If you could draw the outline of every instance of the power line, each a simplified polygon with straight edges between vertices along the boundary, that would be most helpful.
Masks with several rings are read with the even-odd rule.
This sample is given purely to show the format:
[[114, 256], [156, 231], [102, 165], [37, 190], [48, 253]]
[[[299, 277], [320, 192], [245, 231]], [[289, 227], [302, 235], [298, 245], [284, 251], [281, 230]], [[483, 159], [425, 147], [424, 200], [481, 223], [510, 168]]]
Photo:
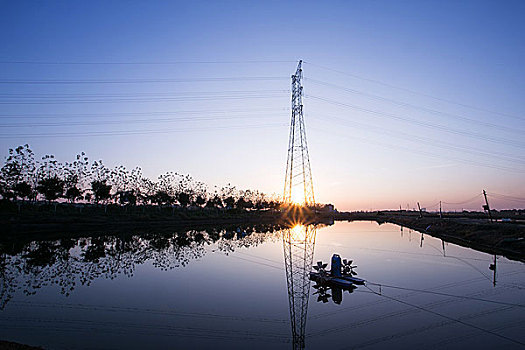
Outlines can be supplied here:
[[437, 154], [417, 149], [400, 146], [401, 145], [387, 143], [360, 137], [353, 135], [351, 137], [337, 133], [332, 130], [325, 130], [321, 128], [309, 127], [312, 129], [327, 133], [332, 136], [336, 136], [348, 139], [357, 140], [361, 141], [366, 143], [373, 144], [390, 149], [399, 149], [410, 153], [419, 154], [435, 158], [449, 160], [454, 160], [462, 163], [489, 168], [508, 171], [510, 172], [521, 173], [525, 172], [524, 170], [520, 170], [515, 168], [503, 166], [498, 166], [481, 162], [475, 161], [469, 159], [447, 156], [441, 154]]
[[[6, 124], [0, 124], [0, 127], [5, 128], [43, 127], [64, 127], [69, 126], [114, 125], [126, 124], [149, 123], [159, 123], [182, 122], [188, 121], [193, 122], [228, 120], [237, 120], [239, 119], [246, 120], [246, 113], [239, 116], [227, 116], [189, 117], [186, 116], [167, 118], [133, 119], [129, 120], [107, 120], [101, 121], [79, 122], [65, 122], [43, 123], [28, 123]], [[251, 114], [257, 116], [257, 119], [261, 119], [260, 114]], [[270, 115], [265, 114], [265, 119]]]
[[271, 124], [261, 124], [238, 126], [208, 127], [196, 128], [174, 129], [139, 130], [117, 131], [85, 132], [74, 133], [70, 132], [56, 133], [46, 133], [24, 134], [0, 134], [0, 139], [8, 139], [24, 137], [29, 138], [63, 137], [73, 137], [96, 136], [113, 136], [136, 135], [161, 134], [184, 132], [194, 132], [205, 131], [222, 130], [258, 128], [279, 127], [286, 126], [286, 124], [280, 123], [275, 123]]
[[249, 64], [272, 63], [297, 63], [297, 61], [289, 60], [218, 60], [196, 61], [192, 60], [170, 61], [111, 61], [57, 61], [19, 60], [2, 60], [0, 64], [9, 64], [32, 65], [169, 65], [192, 64]]
[[230, 257], [241, 260], [246, 261], [263, 266], [265, 266], [282, 271], [285, 268], [278, 266], [280, 267], [256, 261], [250, 259], [244, 258], [238, 256], [232, 255], [230, 255]]
[[12, 118], [43, 119], [52, 118], [56, 119], [65, 118], [80, 118], [84, 117], [95, 118], [104, 118], [114, 116], [132, 116], [155, 115], [170, 115], [177, 114], [196, 115], [204, 113], [209, 114], [216, 114], [254, 112], [279, 111], [289, 111], [290, 107], [277, 108], [273, 107], [271, 108], [261, 108], [239, 109], [220, 110], [214, 109], [188, 110], [164, 111], [138, 112], [119, 112], [97, 113], [55, 113], [51, 114], [47, 113], [29, 114], [25, 113], [7, 114], [0, 114], [0, 118]]
[[420, 293], [430, 294], [449, 297], [468, 300], [478, 301], [482, 302], [508, 306], [525, 308], [525, 304], [521, 304], [504, 302], [467, 296], [456, 295], [447, 293], [437, 292], [429, 290], [416, 289], [398, 286], [377, 283], [369, 282], [367, 280], [367, 284], [379, 286], [383, 288], [388, 288], [415, 292]]
[[407, 122], [411, 124], [455, 134], [462, 135], [486, 141], [514, 146], [521, 148], [525, 148], [525, 144], [517, 141], [493, 137], [472, 132], [447, 127], [443, 125], [420, 121], [412, 118], [404, 117], [389, 113], [372, 110], [358, 106], [311, 95], [305, 95], [307, 97], [326, 102], [331, 104], [353, 109], [378, 116]]
[[[174, 331], [176, 335], [197, 336], [200, 338], [221, 339], [232, 340], [249, 337], [254, 340], [264, 340], [283, 341], [288, 337], [284, 334], [276, 333], [262, 333], [254, 331], [226, 329], [219, 329], [185, 326], [176, 326], [160, 324], [136, 323], [94, 320], [74, 319], [63, 319], [53, 318], [47, 319], [32, 317], [7, 317], [3, 319], [10, 321], [11, 326], [13, 322], [20, 321], [26, 326], [28, 322], [43, 324], [48, 323], [60, 324], [68, 326], [75, 325], [81, 325], [82, 327], [99, 326], [107, 330], [110, 326], [125, 328], [128, 334], [130, 329], [139, 330]], [[183, 332], [182, 334], [177, 332]]]
[[483, 150], [472, 147], [468, 148], [463, 146], [456, 145], [442, 141], [435, 141], [435, 140], [397, 131], [393, 131], [375, 126], [374, 126], [353, 121], [349, 121], [345, 119], [329, 115], [323, 114], [323, 117], [340, 121], [339, 125], [344, 125], [350, 127], [355, 127], [369, 131], [381, 133], [412, 142], [418, 141], [420, 143], [428, 144], [439, 148], [477, 155], [495, 157], [501, 160], [503, 156], [508, 162], [525, 162], [525, 159], [520, 158], [516, 158], [500, 152], [487, 152]]
[[81, 84], [127, 84], [150, 83], [182, 83], [205, 82], [245, 81], [271, 81], [286, 80], [289, 78], [283, 77], [203, 77], [201, 78], [169, 78], [147, 79], [117, 79], [109, 80], [111, 79], [73, 80], [56, 80], [52, 79], [36, 80], [12, 79], [4, 79], [0, 80], [0, 84], [16, 84], [39, 85], [58, 85]]
[[481, 193], [473, 197], [463, 201], [457, 202], [447, 202], [443, 201], [442, 203], [444, 204], [451, 205], [458, 205], [465, 204], [475, 201], [473, 200], [478, 200], [482, 195]]
[[167, 96], [174, 97], [174, 95], [182, 95], [182, 96], [194, 94], [199, 95], [213, 95], [217, 94], [221, 95], [226, 94], [249, 94], [272, 93], [290, 93], [290, 90], [280, 89], [267, 89], [263, 90], [231, 90], [209, 91], [184, 91], [162, 92], [144, 92], [122, 93], [0, 93], [0, 98], [20, 99], [41, 98], [49, 99], [54, 98], [89, 97], [93, 98], [122, 97]]
[[525, 343], [519, 341], [505, 336], [487, 329], [465, 322], [459, 319], [448, 316], [414, 304], [409, 303], [405, 301], [383, 294], [378, 293], [369, 288], [374, 293], [383, 297], [397, 302], [420, 310], [430, 313], [435, 315], [464, 325], [495, 336], [509, 341], [520, 345], [525, 346]]
[[[366, 308], [387, 302], [387, 300], [377, 300], [371, 302], [365, 303], [355, 306], [344, 307], [336, 310], [322, 313], [318, 314], [309, 318], [316, 319], [325, 317], [329, 316], [349, 310], [355, 311], [356, 309]], [[457, 282], [448, 283], [443, 285], [441, 285], [431, 288], [434, 290], [440, 290], [467, 285], [471, 285], [472, 283], [480, 281], [485, 279], [485, 276], [483, 276]], [[415, 295], [419, 292], [416, 290], [397, 296], [400, 297], [410, 297]], [[475, 295], [482, 295], [486, 294], [486, 291], [482, 291], [480, 292], [476, 292], [469, 295], [466, 297], [471, 297]], [[516, 272], [512, 273], [507, 273], [503, 275], [507, 276], [516, 274]], [[428, 254], [420, 254], [418, 255], [430, 255]], [[409, 253], [411, 254], [417, 254], [419, 253]], [[492, 287], [489, 291], [493, 291]], [[400, 252], [403, 253], [408, 253], [410, 252]], [[367, 249], [375, 250], [371, 248]]]
[[[432, 254], [416, 252], [400, 251], [401, 250], [384, 249], [374, 248], [358, 246], [352, 246], [352, 247], [341, 245], [340, 248], [357, 249], [367, 250], [371, 251], [392, 253], [401, 254], [421, 256], [431, 257], [448, 258], [454, 258], [462, 260], [468, 260], [481, 261], [486, 262], [487, 260], [485, 259], [462, 257], [461, 258], [447, 254], [447, 256], [443, 256], [439, 250], [440, 254]], [[523, 266], [522, 263], [507, 261], [509, 262], [498, 262], [498, 264], [517, 265]], [[525, 271], [515, 271], [504, 274], [504, 276], [525, 273]], [[319, 245], [329, 247], [333, 247], [330, 245], [325, 245], [318, 243], [316, 244]], [[480, 279], [469, 280], [469, 283], [479, 280]], [[483, 279], [487, 279], [487, 276], [483, 274]], [[434, 289], [441, 288], [443, 287], [434, 287]], [[457, 286], [454, 282], [452, 286]]]
[[520, 201], [525, 201], [525, 198], [521, 197], [517, 197], [509, 195], [495, 193], [494, 192], [488, 193], [487, 194], [491, 196], [498, 197], [511, 200]]
[[413, 90], [391, 84], [382, 81], [371, 79], [347, 72], [334, 69], [324, 66], [304, 61], [304, 63], [320, 68], [340, 74], [346, 75], [361, 80], [366, 81], [385, 86], [391, 88], [430, 98], [440, 101], [476, 110], [488, 113], [499, 115], [521, 120], [525, 120], [525, 118], [505, 113], [495, 111], [475, 106], [454, 101], [431, 95], [423, 93]]
[[[466, 335], [462, 334], [461, 336], [453, 338], [448, 338], [441, 341], [437, 343], [433, 344], [432, 348], [447, 346], [449, 344], [476, 336], [476, 332], [472, 332], [472, 333]], [[498, 323], [497, 327], [490, 328], [490, 330], [495, 331], [504, 331], [502, 330], [508, 331], [509, 328], [512, 328], [518, 326], [522, 326], [522, 322], [518, 321], [511, 321], [503, 323]]]
[[84, 99], [57, 100], [51, 101], [26, 101], [6, 102], [0, 101], [0, 105], [35, 105], [58, 104], [86, 104], [109, 103], [119, 103], [121, 102], [126, 103], [171, 102], [205, 101], [223, 100], [256, 99], [267, 99], [279, 97], [283, 97], [284, 96], [275, 94], [273, 95], [238, 95], [208, 96], [177, 97], [167, 98], [169, 97], [154, 98], [134, 98], [104, 99], [90, 99], [92, 100]]
[[157, 309], [134, 307], [127, 307], [74, 303], [38, 303], [27, 301], [11, 301], [10, 304], [17, 304], [27, 306], [32, 308], [36, 307], [49, 308], [61, 308], [94, 311], [134, 312], [133, 313], [139, 312], [162, 315], [184, 317], [206, 318], [230, 320], [233, 321], [248, 321], [268, 323], [286, 323], [286, 319], [281, 319], [258, 316], [240, 316], [214, 313], [192, 312], [170, 309]]
[[[341, 332], [352, 328], [356, 328], [382, 321], [388, 318], [394, 318], [402, 316], [406, 316], [411, 314], [416, 310], [408, 309], [409, 310], [403, 309], [402, 310], [394, 311], [387, 313], [382, 313], [381, 315], [368, 318], [369, 319], [359, 320], [352, 323], [346, 323], [340, 326], [331, 327], [308, 335], [309, 337], [322, 336], [328, 335], [330, 333]], [[449, 297], [451, 298], [431, 302], [426, 304], [425, 307], [430, 308], [438, 307], [444, 304], [447, 304], [452, 302], [457, 299]], [[383, 300], [379, 299], [371, 302], [354, 307], [346, 308], [347, 309], [357, 309], [363, 307], [364, 305], [373, 306], [387, 302], [384, 298]], [[374, 291], [367, 285], [364, 285], [372, 294], [383, 295]], [[412, 296], [415, 292], [405, 294], [405, 297]], [[477, 292], [472, 295], [477, 295], [487, 293], [485, 292]], [[332, 312], [336, 313], [337, 311]]]
[[[393, 340], [412, 335], [447, 326], [454, 323], [456, 321], [450, 320], [426, 325], [420, 325], [414, 328], [407, 330], [403, 330], [394, 334], [384, 336], [360, 343], [352, 346], [352, 349], [357, 349], [370, 346], [379, 344], [384, 342]], [[481, 311], [477, 311], [473, 313], [459, 317], [460, 320], [469, 320], [478, 318], [482, 317], [486, 317], [492, 314], [499, 313], [505, 311], [511, 310], [511, 307], [501, 307], [493, 309]], [[489, 329], [493, 331], [495, 329]]]
[[452, 117], [458, 119], [478, 125], [483, 125], [492, 128], [494, 128], [509, 132], [517, 133], [521, 135], [525, 132], [525, 130], [518, 129], [495, 124], [479, 120], [474, 119], [459, 115], [428, 108], [407, 103], [388, 98], [381, 96], [368, 93], [357, 90], [351, 89], [337, 85], [318, 80], [307, 78], [307, 80], [316, 84], [327, 86], [332, 88], [341, 90], [347, 92], [361, 95], [378, 100], [382, 101], [386, 101], [395, 104], [399, 106], [411, 108], [435, 114]]
[[432, 205], [422, 205], [422, 207], [426, 208], [426, 209], [438, 207], [440, 202], [438, 202]]

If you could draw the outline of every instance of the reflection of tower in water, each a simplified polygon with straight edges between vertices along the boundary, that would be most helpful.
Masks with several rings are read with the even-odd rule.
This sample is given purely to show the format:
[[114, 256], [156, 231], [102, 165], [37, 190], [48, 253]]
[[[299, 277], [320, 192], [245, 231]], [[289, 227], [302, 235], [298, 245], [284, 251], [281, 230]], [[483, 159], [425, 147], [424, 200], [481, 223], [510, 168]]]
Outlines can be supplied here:
[[317, 230], [315, 225], [297, 225], [292, 228], [284, 231], [283, 240], [284, 257], [288, 291], [291, 324], [294, 349], [303, 349], [305, 346], [305, 331], [309, 296], [310, 284], [309, 273], [312, 267], [316, 233]]

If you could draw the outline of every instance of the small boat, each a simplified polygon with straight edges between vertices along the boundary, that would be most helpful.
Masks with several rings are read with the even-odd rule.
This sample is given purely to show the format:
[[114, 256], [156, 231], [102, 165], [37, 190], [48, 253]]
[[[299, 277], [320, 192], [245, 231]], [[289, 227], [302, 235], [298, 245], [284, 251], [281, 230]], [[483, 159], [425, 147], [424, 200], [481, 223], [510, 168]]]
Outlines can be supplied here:
[[334, 254], [332, 257], [331, 266], [330, 270], [324, 270], [329, 265], [320, 261], [312, 267], [317, 271], [310, 272], [310, 279], [320, 284], [331, 284], [346, 289], [351, 287], [356, 288], [353, 284], [360, 285], [364, 285], [366, 280], [353, 276], [357, 274], [352, 270], [357, 266], [352, 266], [352, 261], [342, 260], [338, 254]]
[[341, 277], [333, 277], [323, 273], [310, 272], [310, 279], [321, 285], [329, 285], [340, 288], [345, 289], [352, 289], [357, 287], [353, 285], [353, 282], [345, 278]]

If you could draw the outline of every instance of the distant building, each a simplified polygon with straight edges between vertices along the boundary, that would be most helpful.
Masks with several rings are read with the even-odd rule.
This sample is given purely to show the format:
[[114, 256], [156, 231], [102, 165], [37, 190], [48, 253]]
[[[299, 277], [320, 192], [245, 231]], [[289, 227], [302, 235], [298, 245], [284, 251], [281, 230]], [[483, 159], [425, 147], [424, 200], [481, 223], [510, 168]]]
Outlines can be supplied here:
[[326, 204], [322, 206], [320, 206], [319, 211], [323, 213], [331, 213], [335, 212], [335, 208], [333, 204]]

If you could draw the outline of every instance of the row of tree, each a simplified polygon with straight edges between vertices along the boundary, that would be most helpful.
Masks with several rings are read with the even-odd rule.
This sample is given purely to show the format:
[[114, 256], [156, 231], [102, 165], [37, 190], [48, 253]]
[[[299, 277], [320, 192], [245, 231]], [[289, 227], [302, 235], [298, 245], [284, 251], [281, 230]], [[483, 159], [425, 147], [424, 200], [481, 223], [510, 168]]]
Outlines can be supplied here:
[[14, 201], [18, 200], [35, 202], [39, 200], [92, 203], [112, 203], [124, 205], [172, 205], [217, 208], [259, 209], [278, 208], [280, 204], [275, 196], [270, 197], [258, 191], [247, 190], [241, 191], [230, 185], [221, 188], [215, 187], [211, 189], [204, 183], [194, 180], [191, 176], [170, 172], [161, 175], [154, 181], [144, 176], [140, 167], [129, 170], [121, 165], [111, 169], [105, 166], [101, 160], [90, 161], [84, 152], [77, 155], [73, 162], [60, 163], [53, 155], [46, 155], [36, 161], [34, 153], [27, 144], [10, 150], [0, 171], [0, 195], [3, 200]]

